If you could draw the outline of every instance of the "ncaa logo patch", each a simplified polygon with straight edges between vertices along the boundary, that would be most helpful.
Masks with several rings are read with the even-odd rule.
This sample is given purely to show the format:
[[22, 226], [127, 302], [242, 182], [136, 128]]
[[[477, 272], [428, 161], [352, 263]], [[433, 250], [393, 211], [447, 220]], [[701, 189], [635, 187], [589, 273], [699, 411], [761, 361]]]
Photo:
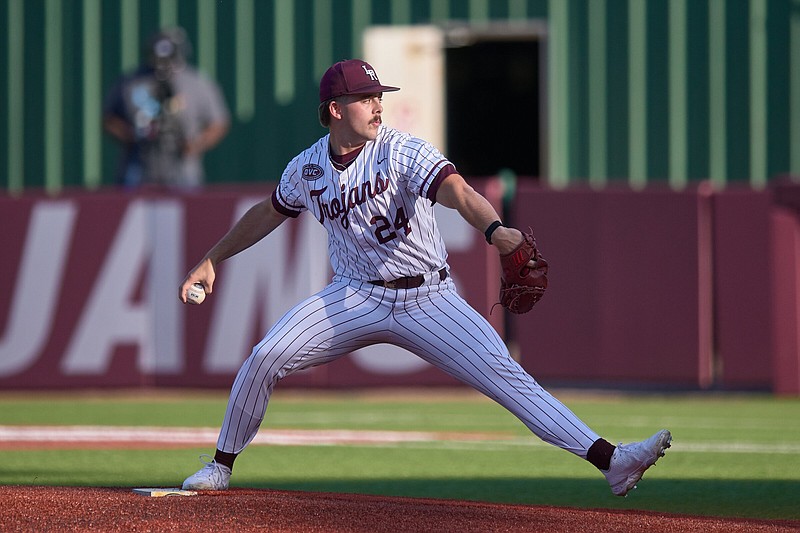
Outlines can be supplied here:
[[307, 164], [302, 167], [301, 175], [303, 179], [311, 181], [315, 180], [323, 176], [324, 172], [323, 168], [316, 164]]

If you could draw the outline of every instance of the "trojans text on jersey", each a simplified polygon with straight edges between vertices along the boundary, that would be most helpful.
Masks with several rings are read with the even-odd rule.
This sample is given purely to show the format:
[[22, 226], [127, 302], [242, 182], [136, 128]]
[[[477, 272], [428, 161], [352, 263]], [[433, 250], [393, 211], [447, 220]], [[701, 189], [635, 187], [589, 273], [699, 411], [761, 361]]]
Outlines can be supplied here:
[[342, 228], [348, 228], [350, 223], [348, 217], [350, 210], [357, 206], [364, 204], [368, 200], [382, 194], [389, 188], [389, 179], [382, 179], [380, 172], [376, 172], [374, 183], [366, 181], [347, 190], [345, 184], [341, 185], [340, 193], [338, 197], [331, 193], [325, 194], [328, 190], [328, 186], [318, 189], [311, 189], [310, 194], [311, 198], [317, 205], [320, 223], [324, 223], [325, 219], [335, 220], [341, 218]]

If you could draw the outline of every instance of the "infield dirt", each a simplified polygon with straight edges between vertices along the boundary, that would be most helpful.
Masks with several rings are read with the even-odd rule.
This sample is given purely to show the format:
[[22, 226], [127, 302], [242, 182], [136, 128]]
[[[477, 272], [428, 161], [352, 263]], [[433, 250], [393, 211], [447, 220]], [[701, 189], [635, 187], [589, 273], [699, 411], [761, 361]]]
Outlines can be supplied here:
[[32, 486], [0, 486], [0, 528], [5, 531], [70, 531], [137, 532], [141, 531], [180, 532], [222, 531], [321, 532], [329, 533], [350, 532], [378, 533], [433, 532], [612, 532], [642, 531], [671, 533], [680, 532], [800, 532], [800, 522], [744, 520], [688, 517], [647, 512], [588, 510], [536, 506], [504, 505], [457, 501], [358, 495], [242, 489], [184, 497], [147, 498], [136, 494], [129, 488], [52, 487]]

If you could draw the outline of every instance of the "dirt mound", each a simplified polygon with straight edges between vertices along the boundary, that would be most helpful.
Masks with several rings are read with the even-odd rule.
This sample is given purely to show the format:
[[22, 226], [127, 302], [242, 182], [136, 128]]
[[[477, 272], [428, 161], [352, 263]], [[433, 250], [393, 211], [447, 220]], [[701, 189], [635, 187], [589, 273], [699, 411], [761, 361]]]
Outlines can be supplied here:
[[0, 527], [5, 531], [81, 531], [128, 532], [149, 531], [170, 532], [203, 531], [338, 532], [391, 533], [414, 532], [524, 532], [528, 531], [567, 532], [617, 532], [622, 531], [677, 532], [800, 532], [800, 522], [775, 522], [687, 517], [644, 512], [589, 510], [535, 506], [503, 505], [458, 501], [264, 490], [236, 489], [218, 493], [201, 493], [196, 496], [147, 497], [133, 493], [130, 488], [44, 487], [1, 486], [0, 491]]

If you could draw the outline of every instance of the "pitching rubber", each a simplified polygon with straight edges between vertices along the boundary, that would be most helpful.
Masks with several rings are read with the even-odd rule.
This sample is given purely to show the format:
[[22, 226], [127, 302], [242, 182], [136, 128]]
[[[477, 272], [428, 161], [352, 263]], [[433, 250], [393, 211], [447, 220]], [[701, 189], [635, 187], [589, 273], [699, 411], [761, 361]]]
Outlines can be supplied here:
[[132, 492], [142, 495], [152, 497], [175, 496], [193, 496], [197, 495], [197, 491], [184, 490], [180, 488], [134, 488]]

